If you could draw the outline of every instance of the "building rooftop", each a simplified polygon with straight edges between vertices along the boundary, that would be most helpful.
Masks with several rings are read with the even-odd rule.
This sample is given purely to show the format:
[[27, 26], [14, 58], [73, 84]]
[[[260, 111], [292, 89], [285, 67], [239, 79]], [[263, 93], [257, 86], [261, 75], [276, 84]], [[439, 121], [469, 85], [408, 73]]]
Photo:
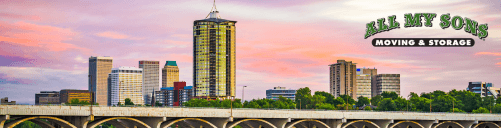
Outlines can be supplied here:
[[176, 61], [166, 61], [165, 67], [166, 66], [177, 66], [177, 65]]

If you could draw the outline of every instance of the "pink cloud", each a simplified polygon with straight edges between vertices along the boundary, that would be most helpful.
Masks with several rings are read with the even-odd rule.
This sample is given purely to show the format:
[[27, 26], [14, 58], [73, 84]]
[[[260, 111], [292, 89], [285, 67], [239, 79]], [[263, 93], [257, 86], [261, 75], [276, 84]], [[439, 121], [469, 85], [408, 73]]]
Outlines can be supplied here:
[[115, 32], [107, 31], [105, 32], [98, 33], [95, 35], [102, 37], [104, 37], [114, 39], [125, 39], [129, 37], [129, 36]]
[[501, 56], [501, 53], [493, 52], [478, 52], [474, 54], [477, 55], [486, 55], [497, 56]]
[[39, 21], [40, 19], [40, 17], [35, 15], [21, 15], [10, 13], [8, 13], [0, 12], [0, 17], [14, 19], [30, 20], [32, 20]]

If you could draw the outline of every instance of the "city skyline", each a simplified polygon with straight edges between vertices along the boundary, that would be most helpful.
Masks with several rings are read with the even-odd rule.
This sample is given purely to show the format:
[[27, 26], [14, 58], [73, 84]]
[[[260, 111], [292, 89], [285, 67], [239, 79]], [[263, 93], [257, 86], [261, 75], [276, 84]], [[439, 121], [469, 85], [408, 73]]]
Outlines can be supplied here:
[[[216, 1], [223, 18], [239, 21], [237, 37], [236, 97], [241, 98], [242, 86], [248, 86], [245, 90], [246, 100], [265, 97], [265, 89], [280, 86], [297, 89], [308, 86], [313, 91], [322, 91], [329, 92], [329, 70], [325, 65], [331, 64], [340, 59], [350, 60], [361, 67], [375, 67], [379, 70], [378, 74], [401, 74], [401, 95], [406, 96], [411, 92], [429, 92], [435, 90], [465, 89], [470, 81], [483, 81], [492, 82], [496, 88], [501, 81], [498, 77], [501, 70], [501, 42], [501, 26], [493, 23], [501, 23], [501, 16], [496, 14], [500, 9], [498, 4], [464, 1], [430, 2], [438, 6], [427, 6], [431, 3], [412, 2], [405, 4], [389, 1], [382, 3], [351, 1], [319, 1], [313, 2], [281, 1], [265, 1], [260, 3], [247, 1]], [[6, 97], [19, 103], [34, 103], [34, 94], [41, 91], [68, 89], [88, 89], [88, 56], [113, 56], [113, 65], [135, 66], [139, 60], [157, 60], [162, 66], [164, 60], [177, 60], [179, 67], [181, 80], [185, 80], [188, 85], [192, 85], [193, 61], [192, 22], [206, 16], [210, 9], [213, 1], [162, 1], [143, 3], [114, 3], [91, 1], [95, 4], [61, 1], [56, 1], [46, 7], [43, 3], [31, 2], [17, 3], [1, 2], [0, 7], [9, 8], [0, 12], [0, 23], [1, 27], [0, 40], [0, 97]], [[437, 26], [422, 28], [399, 29], [374, 35], [370, 38], [397, 37], [450, 38], [457, 37], [476, 39], [475, 47], [466, 48], [373, 48], [369, 41], [362, 38], [365, 31], [365, 23], [389, 15], [400, 15], [405, 13], [428, 12], [433, 9], [437, 14], [448, 13], [472, 18], [480, 22], [489, 24], [489, 38], [482, 41], [465, 32], [448, 29], [444, 30]], [[367, 7], [393, 6], [387, 10]], [[353, 12], [341, 12], [348, 8], [353, 8]], [[397, 21], [403, 23], [403, 17], [398, 17]], [[437, 24], [441, 21], [437, 20], [433, 24]]]

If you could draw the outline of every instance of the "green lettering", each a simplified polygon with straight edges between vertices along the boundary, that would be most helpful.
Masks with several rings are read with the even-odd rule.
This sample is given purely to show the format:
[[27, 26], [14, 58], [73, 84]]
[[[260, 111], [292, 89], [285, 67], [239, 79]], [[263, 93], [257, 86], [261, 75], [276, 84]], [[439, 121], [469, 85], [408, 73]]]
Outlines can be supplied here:
[[409, 13], [404, 15], [406, 19], [406, 23], [405, 23], [404, 27], [418, 27], [422, 26], [421, 21], [422, 14], [420, 13], [416, 13], [414, 16], [414, 18], [411, 13]]
[[468, 18], [465, 18], [466, 23], [465, 30], [464, 28], [465, 32], [470, 33], [471, 33], [471, 34], [476, 36], [477, 35], [477, 31], [478, 23], [475, 21]]
[[432, 23], [433, 19], [437, 16], [436, 15], [435, 13], [426, 13], [422, 14], [424, 15], [426, 22], [425, 21], [425, 26], [430, 27], [432, 27]]
[[452, 26], [455, 30], [459, 30], [463, 27], [464, 23], [462, 18], [459, 16], [454, 16], [452, 19]]
[[488, 25], [486, 24], [482, 24], [478, 26], [479, 33], [478, 36], [480, 39], [485, 39], [488, 35], [487, 29], [488, 31]]
[[366, 25], [367, 28], [365, 36], [365, 39], [377, 33], [376, 28], [374, 25], [376, 23], [373, 21], [369, 23]]
[[377, 20], [377, 21], [379, 25], [378, 33], [379, 32], [387, 31], [388, 30], [388, 26], [385, 24], [384, 25], [385, 19], [386, 18], [381, 18]]
[[397, 18], [395, 17], [397, 16], [393, 15], [388, 17], [389, 23], [389, 30], [397, 28], [399, 28], [399, 21], [398, 23], [395, 19]]
[[450, 27], [450, 23], [449, 18], [450, 20], [450, 14], [442, 14], [441, 16], [441, 20], [440, 27], [443, 29]]

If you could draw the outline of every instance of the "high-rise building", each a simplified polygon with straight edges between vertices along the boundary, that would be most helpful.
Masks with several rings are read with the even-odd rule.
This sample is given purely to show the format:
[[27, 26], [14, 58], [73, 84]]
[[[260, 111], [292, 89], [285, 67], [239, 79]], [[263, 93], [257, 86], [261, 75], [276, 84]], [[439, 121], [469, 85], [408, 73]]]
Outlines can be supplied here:
[[110, 79], [109, 80], [109, 92], [108, 97], [109, 95], [109, 106], [116, 105], [117, 105], [119, 101], [122, 105], [125, 103], [125, 99], [128, 98], [135, 104], [144, 104], [143, 91], [142, 89], [143, 85], [143, 69], [139, 68], [131, 67], [122, 67], [118, 68], [113, 68], [111, 73], [109, 75]]
[[176, 61], [166, 61], [166, 63], [163, 69], [162, 70], [162, 88], [169, 87], [174, 87], [174, 82], [180, 81], [179, 80], [179, 69], [177, 65]]
[[337, 60], [337, 63], [329, 65], [330, 67], [330, 73], [329, 71], [330, 77], [330, 92], [333, 96], [337, 97], [341, 95], [348, 95], [354, 98], [357, 94], [356, 71], [356, 64], [351, 61], [339, 60]]
[[[366, 74], [371, 76], [371, 97], [373, 97], [377, 95], [377, 69], [375, 68], [372, 69], [368, 68], [363, 68], [361, 69], [362, 73], [362, 74]], [[358, 69], [357, 70], [358, 72]]]
[[279, 86], [277, 87], [272, 88], [274, 89], [270, 89], [266, 90], [266, 97], [267, 99], [278, 100], [280, 96], [290, 99], [294, 101], [295, 99], [296, 90], [290, 89], [286, 89], [285, 87], [281, 87]]
[[60, 104], [60, 93], [57, 91], [41, 91], [40, 93], [36, 93], [35, 96], [35, 105], [39, 105], [56, 104]]
[[235, 27], [236, 21], [223, 19], [219, 16], [219, 12], [217, 10], [211, 11], [205, 19], [194, 21], [193, 29], [194, 43], [193, 49], [194, 53], [193, 62], [194, 62], [193, 69], [193, 79], [195, 90], [196, 88], [195, 94], [197, 97], [220, 98], [226, 98], [235, 97], [235, 79], [236, 73], [235, 48], [236, 37]]
[[493, 96], [497, 97], [499, 90], [498, 88], [494, 88], [492, 83], [484, 82], [469, 82], [468, 88], [465, 89], [467, 90], [474, 93], [480, 94], [481, 97], [489, 96]]
[[155, 99], [163, 106], [184, 106], [184, 103], [190, 100], [193, 96], [193, 86], [186, 86], [186, 82], [182, 81], [183, 82], [174, 82], [174, 87], [167, 87], [163, 88], [159, 91], [156, 91], [155, 94], [156, 95]]
[[108, 103], [108, 76], [110, 72], [111, 74], [112, 64], [112, 57], [95, 57], [91, 56], [89, 59], [89, 89], [90, 91], [95, 93], [94, 101], [99, 104], [102, 105], [107, 105]]
[[60, 94], [60, 100], [58, 100], [62, 103], [71, 103], [69, 102], [73, 99], [77, 99], [81, 102], [86, 101], [89, 103], [91, 103], [93, 98], [92, 97], [92, 93], [87, 90], [83, 90], [69, 89], [64, 89], [59, 92]]
[[151, 102], [152, 93], [155, 91], [156, 91], [160, 90], [159, 81], [159, 72], [160, 68], [159, 65], [159, 61], [148, 61], [142, 60], [140, 61], [139, 62], [139, 68], [142, 68], [143, 70], [143, 98], [146, 104], [150, 104]]
[[6, 98], [1, 98], [0, 106], [1, 105], [16, 105], [16, 101], [10, 101], [9, 103], [8, 97], [4, 97]]
[[[358, 79], [356, 80], [357, 84], [357, 96], [355, 97], [354, 98], [362, 96], [364, 97], [371, 98], [372, 96], [371, 84], [372, 78], [371, 80], [371, 75], [367, 74], [358, 74], [358, 72], [356, 78]], [[360, 69], [357, 69], [357, 73], [358, 71]]]
[[380, 95], [384, 92], [396, 92], [396, 94], [400, 95], [400, 74], [378, 74], [376, 80], [377, 78], [377, 94], [375, 95]]

